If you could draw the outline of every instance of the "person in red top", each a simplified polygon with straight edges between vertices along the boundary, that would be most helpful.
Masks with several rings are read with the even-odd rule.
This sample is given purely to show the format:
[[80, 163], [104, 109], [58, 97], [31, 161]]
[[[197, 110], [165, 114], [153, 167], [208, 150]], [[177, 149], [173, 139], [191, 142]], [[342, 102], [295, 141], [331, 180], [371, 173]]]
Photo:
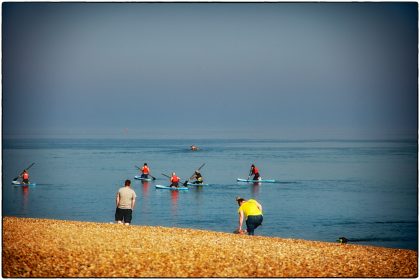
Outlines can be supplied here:
[[146, 178], [146, 180], [149, 176], [150, 170], [147, 164], [148, 163], [144, 163], [144, 165], [141, 169], [142, 175], [141, 173], [141, 178]]
[[173, 172], [171, 177], [170, 180], [171, 184], [170, 187], [179, 187], [180, 177], [177, 176], [175, 172]]
[[27, 170], [25, 170], [21, 173], [20, 177], [22, 178], [22, 183], [27, 184], [29, 184], [29, 174]]
[[250, 172], [248, 178], [252, 175], [254, 175], [253, 180], [260, 180], [261, 178], [258, 168], [253, 164], [251, 166]]

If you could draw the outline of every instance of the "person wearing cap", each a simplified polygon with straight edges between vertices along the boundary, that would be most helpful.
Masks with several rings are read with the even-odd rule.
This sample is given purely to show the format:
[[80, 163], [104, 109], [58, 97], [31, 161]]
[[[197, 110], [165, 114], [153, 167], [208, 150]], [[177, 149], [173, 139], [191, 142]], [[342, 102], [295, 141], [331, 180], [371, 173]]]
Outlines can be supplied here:
[[192, 182], [195, 184], [201, 184], [203, 183], [203, 179], [201, 173], [200, 174], [199, 170], [196, 170], [194, 174], [190, 179], [191, 180], [195, 179], [197, 181]]
[[239, 216], [239, 223], [237, 231], [239, 233], [243, 233], [242, 229], [244, 218], [246, 221], [247, 231], [248, 235], [254, 235], [254, 231], [257, 227], [261, 225], [263, 221], [262, 208], [261, 204], [256, 201], [257, 200], [252, 199], [246, 200], [240, 197], [237, 197], [236, 200], [239, 206], [238, 212]]
[[136, 195], [135, 191], [131, 187], [131, 181], [127, 179], [125, 182], [125, 186], [120, 188], [116, 196], [116, 205], [115, 220], [118, 224], [122, 224], [124, 222], [125, 225], [130, 225], [132, 218], [132, 212], [134, 208], [136, 200]]

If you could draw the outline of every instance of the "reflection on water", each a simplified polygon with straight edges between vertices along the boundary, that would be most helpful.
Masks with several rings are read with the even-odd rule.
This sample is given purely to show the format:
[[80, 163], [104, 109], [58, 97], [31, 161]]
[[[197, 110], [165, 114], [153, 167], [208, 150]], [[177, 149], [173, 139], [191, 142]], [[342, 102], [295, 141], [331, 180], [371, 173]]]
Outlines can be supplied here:
[[261, 183], [257, 182], [255, 183], [253, 183], [252, 186], [252, 191], [251, 195], [256, 196], [257, 196], [260, 190]]
[[209, 188], [209, 186], [203, 187], [205, 186], [193, 186], [195, 187], [191, 187], [190, 190], [192, 190], [194, 194], [194, 197], [197, 199], [201, 197], [203, 193], [204, 189], [205, 188]]
[[[148, 202], [149, 202], [150, 183], [151, 182], [143, 181], [141, 182], [140, 183], [141, 186], [140, 190], [142, 191], [136, 193], [139, 198], [138, 199], [141, 204], [141, 208], [143, 212], [144, 211], [148, 212], [150, 207]], [[140, 200], [140, 199], [142, 199], [141, 203]], [[140, 196], [142, 197], [139, 197]]]
[[29, 186], [22, 186], [22, 209], [24, 213], [27, 213], [29, 209], [28, 205], [29, 203]]
[[143, 192], [142, 193], [144, 198], [148, 197], [149, 192], [150, 182], [146, 181], [144, 181], [141, 183], [142, 185]]
[[171, 210], [172, 208], [172, 214], [175, 214], [176, 215], [178, 209], [178, 205], [179, 191], [169, 191], [171, 194], [171, 199], [172, 205]]

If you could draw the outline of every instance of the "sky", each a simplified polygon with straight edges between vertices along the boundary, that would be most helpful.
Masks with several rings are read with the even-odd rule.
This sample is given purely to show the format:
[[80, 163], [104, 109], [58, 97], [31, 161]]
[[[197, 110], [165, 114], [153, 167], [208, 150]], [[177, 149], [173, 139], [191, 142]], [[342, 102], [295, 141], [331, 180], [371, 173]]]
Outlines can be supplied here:
[[225, 138], [327, 139], [417, 139], [418, 123], [418, 15], [416, 2], [394, 3], [159, 3], [64, 3], [4, 2], [2, 8], [2, 137], [97, 137], [180, 138], [184, 137]]

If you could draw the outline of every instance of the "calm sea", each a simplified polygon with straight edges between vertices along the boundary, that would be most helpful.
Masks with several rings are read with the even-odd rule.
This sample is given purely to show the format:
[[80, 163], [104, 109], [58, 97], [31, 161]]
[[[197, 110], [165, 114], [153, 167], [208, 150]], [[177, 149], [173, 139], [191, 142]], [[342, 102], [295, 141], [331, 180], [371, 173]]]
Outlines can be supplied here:
[[[418, 147], [416, 141], [295, 141], [251, 140], [91, 140], [82, 139], [13, 140], [3, 139], [2, 192], [2, 216], [30, 217], [103, 222], [109, 224], [114, 218], [116, 192], [126, 179], [138, 174], [134, 166], [147, 162], [157, 181], [143, 184], [133, 179], [133, 187], [138, 196], [137, 205], [133, 215], [133, 225], [155, 225], [231, 232], [237, 227], [237, 206], [234, 197], [256, 198], [264, 208], [264, 225], [256, 230], [257, 235], [335, 242], [339, 237], [343, 236], [358, 244], [414, 249], [418, 249]], [[160, 174], [175, 171], [183, 179], [192, 175], [193, 171], [204, 163], [202, 173], [209, 186], [192, 188], [188, 191], [176, 192], [155, 189], [154, 184], [167, 184], [167, 179]], [[246, 178], [252, 162], [257, 165], [263, 178], [279, 180], [274, 184], [251, 184], [237, 183], [235, 178]], [[36, 187], [25, 188], [12, 186], [10, 181], [32, 162], [36, 164], [30, 169], [31, 181], [38, 183]], [[199, 146], [201, 151], [191, 152], [188, 147], [193, 144]]]

